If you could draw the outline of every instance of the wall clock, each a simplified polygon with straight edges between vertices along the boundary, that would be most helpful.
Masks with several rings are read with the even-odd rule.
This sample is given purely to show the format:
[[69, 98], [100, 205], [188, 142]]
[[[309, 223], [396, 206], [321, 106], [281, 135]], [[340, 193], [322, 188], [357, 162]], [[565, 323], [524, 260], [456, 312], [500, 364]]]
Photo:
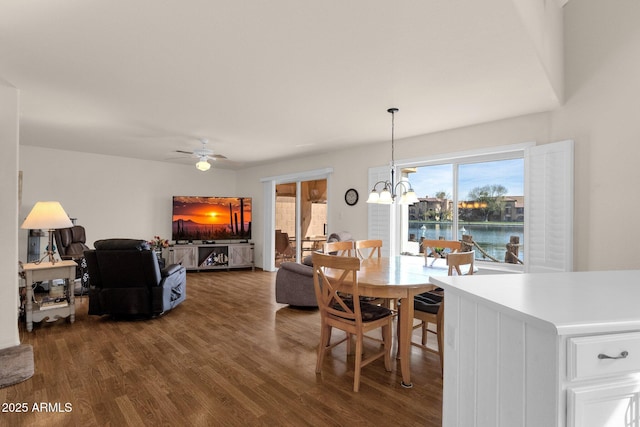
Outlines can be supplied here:
[[353, 206], [354, 205], [358, 202], [359, 196], [357, 190], [356, 190], [352, 188], [346, 191], [345, 196], [345, 201], [349, 206]]

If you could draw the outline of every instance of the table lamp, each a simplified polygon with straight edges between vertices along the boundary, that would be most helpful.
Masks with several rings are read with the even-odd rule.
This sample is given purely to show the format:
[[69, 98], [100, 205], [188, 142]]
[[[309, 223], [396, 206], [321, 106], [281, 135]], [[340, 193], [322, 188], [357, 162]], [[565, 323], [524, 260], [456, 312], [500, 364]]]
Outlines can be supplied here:
[[22, 229], [47, 229], [49, 234], [49, 243], [47, 249], [47, 254], [35, 263], [40, 263], [48, 256], [50, 262], [55, 265], [53, 239], [54, 230], [61, 228], [68, 228], [73, 226], [71, 220], [62, 207], [59, 202], [53, 201], [39, 201], [34, 206], [21, 226]]

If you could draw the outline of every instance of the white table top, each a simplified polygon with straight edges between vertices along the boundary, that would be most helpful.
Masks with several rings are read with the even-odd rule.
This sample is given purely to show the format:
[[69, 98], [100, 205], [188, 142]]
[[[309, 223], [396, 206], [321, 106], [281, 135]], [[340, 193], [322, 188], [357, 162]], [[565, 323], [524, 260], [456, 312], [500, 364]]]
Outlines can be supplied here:
[[431, 282], [445, 288], [445, 293], [452, 292], [473, 300], [484, 303], [499, 311], [525, 320], [546, 329], [550, 328], [560, 335], [587, 333], [601, 333], [640, 330], [640, 270], [617, 270], [609, 271], [560, 273], [487, 275], [464, 276], [432, 276]]

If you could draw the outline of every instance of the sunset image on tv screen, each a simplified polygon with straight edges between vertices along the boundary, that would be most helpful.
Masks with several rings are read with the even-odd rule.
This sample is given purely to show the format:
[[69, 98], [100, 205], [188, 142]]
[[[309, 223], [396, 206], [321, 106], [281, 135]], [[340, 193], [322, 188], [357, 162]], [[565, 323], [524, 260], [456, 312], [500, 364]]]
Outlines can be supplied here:
[[251, 239], [251, 198], [235, 197], [200, 197], [190, 196], [184, 197], [174, 196], [173, 201], [172, 232], [172, 240], [199, 240], [203, 241], [233, 239]]

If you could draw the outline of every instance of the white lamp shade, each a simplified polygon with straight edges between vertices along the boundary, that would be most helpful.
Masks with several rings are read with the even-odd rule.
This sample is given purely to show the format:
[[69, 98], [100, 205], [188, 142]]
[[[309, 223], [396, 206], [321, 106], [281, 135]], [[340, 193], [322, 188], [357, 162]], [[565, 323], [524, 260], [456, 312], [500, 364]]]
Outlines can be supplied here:
[[73, 225], [69, 217], [61, 206], [59, 202], [53, 201], [41, 201], [36, 203], [21, 226], [22, 229], [46, 229], [48, 230], [73, 227]]
[[370, 193], [366, 203], [378, 203], [379, 197], [379, 195], [375, 190]]
[[391, 193], [388, 189], [385, 188], [385, 189], [381, 191], [378, 203], [383, 204], [390, 204], [394, 201], [393, 200]]
[[196, 163], [196, 168], [200, 170], [201, 171], [206, 171], [210, 169], [211, 165], [205, 160], [201, 160]]
[[410, 189], [406, 194], [406, 198], [407, 204], [413, 204], [418, 202], [419, 200], [416, 194], [413, 190], [414, 189]]

